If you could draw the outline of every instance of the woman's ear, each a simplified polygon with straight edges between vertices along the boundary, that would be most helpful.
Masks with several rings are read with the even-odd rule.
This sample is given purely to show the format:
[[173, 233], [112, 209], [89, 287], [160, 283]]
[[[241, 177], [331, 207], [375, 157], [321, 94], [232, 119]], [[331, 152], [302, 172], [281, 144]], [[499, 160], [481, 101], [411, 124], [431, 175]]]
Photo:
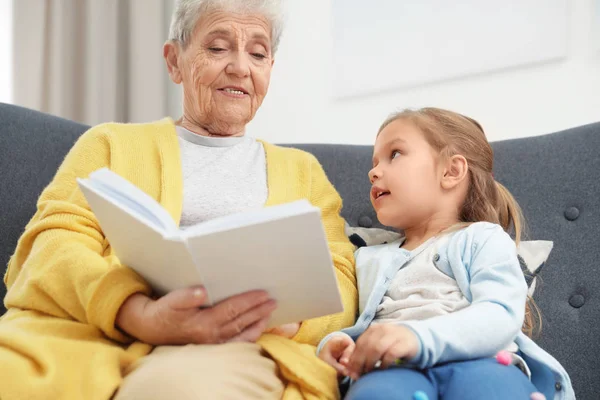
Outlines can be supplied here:
[[175, 84], [179, 84], [182, 82], [182, 78], [180, 69], [179, 64], [179, 60], [180, 48], [179, 43], [169, 40], [164, 44], [163, 49], [163, 56], [166, 62], [168, 73], [171, 79]]
[[442, 178], [441, 183], [443, 189], [449, 190], [453, 189], [462, 183], [467, 178], [469, 166], [467, 161], [465, 157], [461, 155], [454, 155], [449, 158], [446, 163]]

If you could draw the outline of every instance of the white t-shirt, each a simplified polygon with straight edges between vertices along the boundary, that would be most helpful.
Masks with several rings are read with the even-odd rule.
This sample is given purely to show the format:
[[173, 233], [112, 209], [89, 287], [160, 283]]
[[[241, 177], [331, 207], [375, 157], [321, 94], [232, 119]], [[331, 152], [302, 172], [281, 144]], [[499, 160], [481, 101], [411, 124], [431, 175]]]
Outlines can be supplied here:
[[266, 158], [263, 144], [248, 136], [225, 138], [217, 138], [198, 135], [177, 125], [181, 156], [183, 180], [183, 206], [180, 227], [185, 228], [214, 218], [264, 206], [268, 196]]
[[418, 254], [402, 268], [398, 272], [392, 280], [387, 291], [378, 307], [374, 322], [379, 323], [395, 322], [413, 320], [422, 320], [451, 313], [467, 307], [469, 303], [462, 293], [455, 279], [442, 272], [435, 264], [439, 259], [436, 245], [440, 239], [431, 239], [413, 251]]

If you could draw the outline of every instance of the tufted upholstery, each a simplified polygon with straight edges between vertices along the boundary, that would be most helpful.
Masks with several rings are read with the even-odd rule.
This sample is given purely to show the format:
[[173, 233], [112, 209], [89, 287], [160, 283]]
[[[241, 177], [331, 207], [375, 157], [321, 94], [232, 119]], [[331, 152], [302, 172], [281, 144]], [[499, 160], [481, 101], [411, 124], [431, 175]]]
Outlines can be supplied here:
[[[548, 135], [493, 143], [496, 156], [495, 177], [511, 190], [523, 208], [530, 227], [530, 239], [554, 240], [555, 247], [542, 273], [542, 283], [536, 291], [536, 300], [543, 313], [543, 331], [537, 341], [563, 363], [572, 378], [579, 400], [596, 400], [600, 398], [600, 247], [600, 123]], [[18, 107], [0, 104], [0, 228], [0, 265], [6, 264], [26, 223], [35, 210], [35, 202], [42, 189], [50, 180], [63, 157], [86, 126]], [[365, 227], [380, 226], [368, 200], [369, 185], [366, 175], [371, 163], [371, 147], [336, 145], [295, 145], [317, 156], [344, 200], [343, 216], [352, 224]], [[4, 297], [4, 287], [0, 287], [0, 296]]]

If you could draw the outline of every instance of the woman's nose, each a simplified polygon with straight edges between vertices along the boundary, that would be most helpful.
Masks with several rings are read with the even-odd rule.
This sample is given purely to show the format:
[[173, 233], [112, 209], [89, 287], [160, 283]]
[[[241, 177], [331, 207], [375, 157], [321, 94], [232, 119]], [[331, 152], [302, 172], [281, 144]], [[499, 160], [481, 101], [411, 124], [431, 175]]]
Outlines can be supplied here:
[[248, 59], [248, 55], [244, 52], [235, 52], [232, 56], [232, 58], [226, 68], [226, 72], [237, 76], [241, 78], [249, 76], [250, 72], [250, 63]]

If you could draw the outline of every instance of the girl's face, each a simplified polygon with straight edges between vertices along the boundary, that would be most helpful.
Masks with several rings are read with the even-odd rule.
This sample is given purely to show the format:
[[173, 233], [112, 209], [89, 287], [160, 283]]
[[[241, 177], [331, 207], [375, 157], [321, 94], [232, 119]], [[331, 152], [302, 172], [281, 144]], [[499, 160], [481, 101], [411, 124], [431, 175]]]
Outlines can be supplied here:
[[398, 119], [386, 126], [379, 134], [374, 145], [373, 167], [369, 174], [372, 187], [370, 198], [379, 220], [384, 225], [400, 229], [406, 229], [419, 225], [435, 216], [441, 206], [442, 189], [441, 184], [441, 179], [443, 175], [443, 168], [438, 161], [438, 153], [432, 148], [418, 128], [408, 120]]

